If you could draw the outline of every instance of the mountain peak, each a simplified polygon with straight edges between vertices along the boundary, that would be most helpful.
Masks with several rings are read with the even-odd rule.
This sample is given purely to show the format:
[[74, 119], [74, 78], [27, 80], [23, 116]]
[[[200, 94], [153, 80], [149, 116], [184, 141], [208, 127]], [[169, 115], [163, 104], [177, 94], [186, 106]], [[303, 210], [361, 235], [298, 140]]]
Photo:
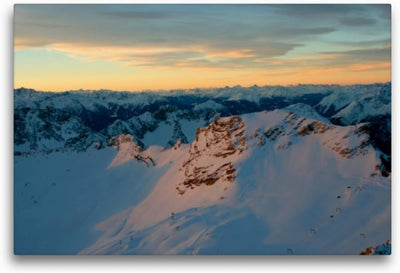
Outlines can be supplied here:
[[245, 147], [244, 123], [240, 117], [235, 116], [224, 118], [219, 118], [205, 128], [198, 128], [195, 140], [190, 146], [188, 156], [181, 168], [183, 180], [178, 184], [177, 189], [180, 194], [183, 194], [187, 188], [193, 188], [202, 184], [211, 185], [218, 181], [229, 182], [233, 182], [235, 175], [235, 170], [232, 163], [232, 159], [236, 157], [242, 153]]

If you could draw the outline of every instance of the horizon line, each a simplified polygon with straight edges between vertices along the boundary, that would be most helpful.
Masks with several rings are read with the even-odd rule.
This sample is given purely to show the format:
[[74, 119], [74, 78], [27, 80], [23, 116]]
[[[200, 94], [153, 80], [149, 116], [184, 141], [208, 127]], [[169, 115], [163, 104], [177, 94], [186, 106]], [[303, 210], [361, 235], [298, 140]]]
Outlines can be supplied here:
[[74, 89], [57, 91], [51, 90], [40, 90], [33, 88], [25, 87], [23, 86], [12, 89], [15, 91], [23, 89], [24, 90], [30, 90], [36, 92], [55, 93], [78, 92], [99, 92], [103, 91], [116, 92], [141, 93], [150, 92], [162, 92], [183, 91], [187, 92], [194, 91], [209, 91], [218, 89], [231, 88], [244, 88], [248, 89], [252, 87], [262, 88], [271, 87], [285, 87], [308, 86], [339, 86], [343, 87], [350, 86], [363, 86], [383, 84], [391, 84], [391, 81], [387, 81], [385, 82], [362, 83], [346, 84], [342, 84], [328, 83], [324, 84], [322, 83], [318, 84], [306, 83], [291, 84], [283, 85], [258, 85], [256, 84], [247, 86], [243, 86], [239, 84], [231, 86], [209, 87], [182, 88], [162, 89], [153, 89], [131, 90], [123, 90], [101, 89]]

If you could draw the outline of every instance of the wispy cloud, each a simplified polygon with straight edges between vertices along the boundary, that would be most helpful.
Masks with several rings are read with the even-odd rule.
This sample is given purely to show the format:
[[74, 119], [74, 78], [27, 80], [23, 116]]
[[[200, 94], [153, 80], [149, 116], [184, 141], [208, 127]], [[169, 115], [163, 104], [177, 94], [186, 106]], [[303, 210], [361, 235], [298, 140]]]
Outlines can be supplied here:
[[348, 18], [344, 18], [340, 20], [341, 23], [346, 26], [366, 26], [373, 25], [377, 23], [377, 20], [373, 18], [355, 17], [350, 17]]
[[105, 12], [101, 12], [100, 14], [106, 16], [111, 17], [114, 19], [146, 19], [150, 20], [157, 19], [165, 19], [170, 17], [170, 14], [161, 12], [141, 11], [109, 11]]

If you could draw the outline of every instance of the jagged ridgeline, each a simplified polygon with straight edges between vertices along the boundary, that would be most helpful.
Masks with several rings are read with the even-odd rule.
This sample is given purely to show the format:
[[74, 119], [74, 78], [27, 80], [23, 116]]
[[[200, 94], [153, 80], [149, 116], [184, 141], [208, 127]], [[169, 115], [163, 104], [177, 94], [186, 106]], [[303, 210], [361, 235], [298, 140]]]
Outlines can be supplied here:
[[106, 90], [92, 91], [43, 92], [22, 88], [14, 90], [14, 152], [16, 156], [37, 153], [46, 153], [69, 150], [84, 151], [91, 147], [101, 149], [109, 145], [110, 139], [121, 134], [132, 135], [139, 146], [143, 149], [152, 145], [171, 147], [179, 140], [183, 143], [189, 143], [194, 140], [197, 128], [207, 126], [217, 118], [256, 112], [285, 108], [291, 109], [301, 115], [310, 115], [315, 112], [323, 116], [334, 125], [353, 125], [364, 123], [372, 144], [382, 152], [383, 172], [390, 172], [391, 144], [391, 83], [380, 84], [343, 86], [331, 85], [266, 86], [264, 87], [254, 86], [246, 88], [240, 86], [211, 89], [201, 89], [148, 92], [118, 92]]

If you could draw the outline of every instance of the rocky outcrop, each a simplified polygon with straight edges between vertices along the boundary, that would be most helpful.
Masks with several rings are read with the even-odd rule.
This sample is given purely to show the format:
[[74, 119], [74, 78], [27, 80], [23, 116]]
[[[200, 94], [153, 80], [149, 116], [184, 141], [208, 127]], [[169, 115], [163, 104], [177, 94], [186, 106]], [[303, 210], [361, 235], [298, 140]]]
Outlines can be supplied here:
[[184, 193], [186, 189], [202, 185], [212, 185], [218, 182], [233, 182], [235, 177], [235, 169], [231, 161], [232, 158], [241, 154], [245, 147], [244, 123], [240, 117], [235, 116], [224, 118], [219, 118], [205, 128], [198, 128], [195, 140], [190, 146], [189, 153], [180, 170], [182, 173], [182, 181], [178, 184], [177, 189], [180, 194]]
[[111, 163], [110, 162], [109, 168], [121, 165], [126, 162], [132, 159], [136, 159], [137, 161], [142, 162], [148, 167], [155, 166], [154, 160], [149, 156], [143, 154], [140, 146], [136, 144], [132, 135], [117, 135], [119, 136], [112, 137], [109, 141], [109, 146], [112, 146], [118, 149], [118, 153]]
[[391, 253], [391, 242], [389, 239], [388, 241], [380, 245], [373, 247], [368, 247], [364, 250], [360, 252], [360, 255], [390, 255]]

